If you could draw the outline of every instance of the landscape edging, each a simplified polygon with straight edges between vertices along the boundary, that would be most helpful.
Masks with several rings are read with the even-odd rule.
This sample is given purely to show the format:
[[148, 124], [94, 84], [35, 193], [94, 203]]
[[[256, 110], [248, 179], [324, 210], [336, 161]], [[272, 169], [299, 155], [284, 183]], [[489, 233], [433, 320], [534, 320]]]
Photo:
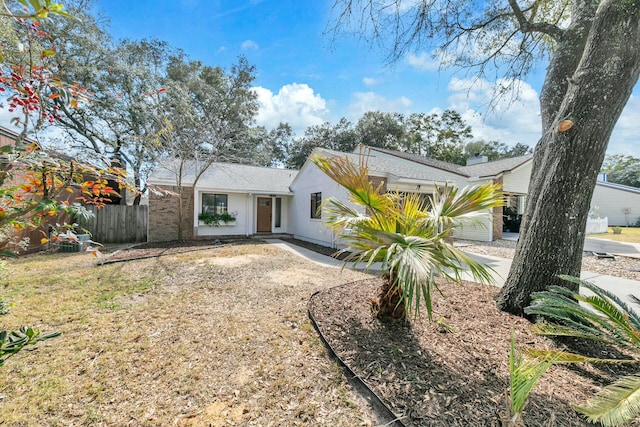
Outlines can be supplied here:
[[[327, 351], [332, 359], [336, 360], [345, 373], [348, 374], [347, 379], [356, 383], [358, 387], [354, 387], [361, 392], [363, 391], [369, 396], [365, 396], [365, 400], [372, 402], [372, 406], [377, 410], [381, 410], [386, 419], [391, 420], [384, 426], [399, 427], [407, 427], [401, 420], [387, 405], [367, 384], [363, 379], [354, 372], [336, 352], [323, 334], [318, 325], [312, 312], [311, 305], [314, 297], [323, 291], [318, 290], [311, 295], [307, 308], [308, 316], [312, 325], [318, 334]], [[349, 283], [336, 286], [333, 288], [351, 285], [354, 281]]]

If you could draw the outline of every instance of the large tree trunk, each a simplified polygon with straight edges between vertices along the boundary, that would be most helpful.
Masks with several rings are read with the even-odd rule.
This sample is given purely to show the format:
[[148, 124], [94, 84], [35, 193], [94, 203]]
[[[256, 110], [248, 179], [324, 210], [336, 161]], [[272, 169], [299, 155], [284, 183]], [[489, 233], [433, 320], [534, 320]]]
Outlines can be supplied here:
[[[579, 276], [587, 215], [597, 176], [602, 164], [611, 133], [637, 81], [640, 70], [640, 2], [621, 0], [605, 0], [600, 2], [591, 25], [588, 19], [572, 29], [578, 36], [588, 29], [588, 37], [582, 51], [580, 37], [569, 37], [561, 42], [549, 69], [541, 97], [543, 135], [535, 150], [532, 175], [524, 218], [514, 260], [505, 285], [498, 296], [498, 308], [522, 316], [533, 292], [543, 290], [552, 284], [571, 285], [557, 278], [558, 273]], [[589, 17], [584, 11], [598, 2], [588, 0], [576, 3], [575, 16]], [[573, 125], [567, 130], [562, 132], [560, 123]], [[572, 58], [578, 64], [574, 69], [571, 65]]]

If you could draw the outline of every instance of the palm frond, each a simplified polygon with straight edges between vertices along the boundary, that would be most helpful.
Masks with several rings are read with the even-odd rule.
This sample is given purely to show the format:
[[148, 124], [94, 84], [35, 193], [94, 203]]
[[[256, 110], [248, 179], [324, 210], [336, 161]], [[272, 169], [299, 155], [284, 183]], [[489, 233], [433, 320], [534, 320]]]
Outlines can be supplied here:
[[615, 342], [609, 339], [607, 335], [603, 333], [597, 328], [583, 328], [575, 324], [570, 325], [548, 324], [543, 323], [532, 325], [531, 331], [539, 335], [552, 336], [566, 336], [570, 337], [588, 339], [588, 340], [602, 342], [609, 345], [615, 345]]
[[553, 286], [546, 291], [532, 294], [532, 305], [524, 309], [525, 313], [541, 315], [561, 323], [563, 325], [539, 325], [535, 327], [535, 332], [547, 335], [562, 335], [579, 337], [599, 341], [637, 351], [640, 343], [640, 331], [635, 324], [637, 316], [626, 303], [616, 296], [588, 282], [568, 276], [560, 276], [564, 279], [580, 285], [592, 291], [596, 295], [586, 297], [565, 288]]
[[552, 357], [543, 359], [524, 360], [522, 353], [515, 350], [515, 337], [513, 331], [512, 333], [510, 352], [510, 400], [512, 412], [516, 414], [521, 413], [524, 409], [528, 397], [540, 378], [553, 363], [554, 359]]
[[634, 374], [620, 379], [602, 390], [584, 406], [576, 406], [576, 410], [586, 416], [592, 422], [599, 422], [606, 426], [619, 426], [630, 422], [640, 415], [640, 374]]
[[544, 360], [553, 359], [554, 363], [592, 363], [599, 364], [597, 363], [612, 364], [638, 364], [640, 361], [633, 359], [606, 359], [589, 357], [559, 350], [550, 350], [526, 349], [525, 353], [531, 357]]
[[489, 210], [504, 205], [501, 189], [498, 184], [487, 183], [479, 186], [467, 186], [461, 189], [447, 185], [437, 188], [434, 197], [432, 216], [440, 221], [458, 223], [473, 218], [490, 214]]
[[[422, 194], [381, 193], [381, 187], [374, 188], [369, 179], [369, 173], [364, 156], [360, 157], [360, 163], [356, 165], [347, 157], [324, 157], [315, 156], [311, 159], [317, 167], [349, 192], [349, 204], [332, 197], [322, 202], [327, 224], [339, 232], [340, 239], [344, 239], [351, 254], [345, 262], [364, 263], [368, 269], [374, 262], [380, 262], [382, 270], [388, 272], [406, 307], [403, 313], [419, 315], [421, 307], [426, 307], [428, 318], [432, 320], [432, 293], [437, 289], [434, 279], [435, 273], [459, 282], [462, 276], [462, 270], [468, 268], [476, 280], [488, 283], [493, 279], [488, 269], [446, 241], [451, 235], [453, 227], [462, 222], [473, 220], [476, 216], [489, 214], [491, 208], [502, 205], [502, 195], [496, 185], [488, 184], [477, 187], [467, 187], [462, 190], [447, 186], [437, 190], [431, 207], [427, 207]], [[364, 207], [366, 213], [362, 213], [350, 204]]]
[[369, 180], [368, 169], [364, 161], [359, 166], [353, 165], [347, 157], [329, 157], [325, 158], [315, 155], [310, 159], [318, 168], [336, 182], [344, 187], [350, 194], [350, 200], [354, 203], [365, 207], [369, 209], [373, 220], [378, 220], [384, 223], [384, 219], [389, 217], [384, 213], [388, 213], [393, 206], [392, 201], [386, 194], [382, 193], [380, 186], [375, 189]]

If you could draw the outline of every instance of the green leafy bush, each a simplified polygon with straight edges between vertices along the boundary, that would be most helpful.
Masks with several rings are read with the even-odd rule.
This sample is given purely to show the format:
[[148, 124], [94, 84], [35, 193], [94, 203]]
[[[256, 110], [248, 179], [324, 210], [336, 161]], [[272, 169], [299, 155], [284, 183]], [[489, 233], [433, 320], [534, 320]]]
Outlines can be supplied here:
[[227, 212], [225, 212], [218, 214], [208, 212], [204, 212], [198, 215], [198, 220], [203, 221], [206, 225], [213, 226], [219, 226], [221, 222], [227, 224], [236, 220], [235, 216]]

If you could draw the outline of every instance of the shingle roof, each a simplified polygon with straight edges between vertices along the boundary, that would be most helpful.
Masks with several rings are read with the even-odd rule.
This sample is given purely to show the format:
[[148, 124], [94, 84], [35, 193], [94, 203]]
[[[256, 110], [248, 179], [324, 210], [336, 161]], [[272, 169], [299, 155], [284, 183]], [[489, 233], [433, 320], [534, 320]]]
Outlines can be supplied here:
[[465, 175], [471, 177], [485, 177], [494, 176], [504, 172], [510, 171], [532, 159], [533, 155], [527, 155], [525, 156], [520, 156], [511, 158], [507, 158], [468, 166], [462, 166], [458, 169]]
[[374, 151], [364, 151], [363, 154], [357, 153], [346, 153], [320, 148], [316, 148], [313, 152], [321, 155], [334, 157], [338, 156], [342, 157], [346, 156], [354, 163], [359, 163], [363, 155], [366, 156], [366, 163], [369, 169], [370, 175], [379, 176], [394, 177], [400, 179], [407, 179], [441, 183], [445, 181], [445, 178], [437, 172], [424, 167], [417, 163], [414, 164], [395, 159], [391, 157], [376, 155]]
[[[197, 184], [198, 188], [224, 189], [228, 191], [282, 194], [287, 194], [291, 193], [289, 186], [297, 174], [298, 170], [281, 169], [224, 163], [213, 163], [201, 176]], [[170, 161], [159, 165], [149, 178], [148, 183], [154, 185], [176, 185], [175, 163]], [[192, 185], [194, 178], [195, 166], [193, 161], [187, 161], [183, 178], [183, 185]]]
[[628, 186], [626, 185], [609, 182], [603, 181], [597, 181], [596, 184], [605, 187], [612, 188], [624, 191], [635, 193], [640, 193], [640, 188]]
[[510, 171], [525, 163], [531, 159], [532, 155], [521, 156], [503, 159], [467, 166], [463, 166], [451, 163], [428, 158], [420, 155], [373, 147], [367, 147], [373, 152], [377, 151], [408, 160], [427, 166], [453, 173], [467, 177], [485, 177], [494, 176], [504, 172]]
[[377, 151], [422, 164], [428, 166], [443, 170], [460, 175], [464, 175], [458, 170], [462, 167], [459, 165], [450, 163], [425, 157], [417, 154], [402, 152], [391, 150], [374, 147], [366, 147], [373, 151]]

